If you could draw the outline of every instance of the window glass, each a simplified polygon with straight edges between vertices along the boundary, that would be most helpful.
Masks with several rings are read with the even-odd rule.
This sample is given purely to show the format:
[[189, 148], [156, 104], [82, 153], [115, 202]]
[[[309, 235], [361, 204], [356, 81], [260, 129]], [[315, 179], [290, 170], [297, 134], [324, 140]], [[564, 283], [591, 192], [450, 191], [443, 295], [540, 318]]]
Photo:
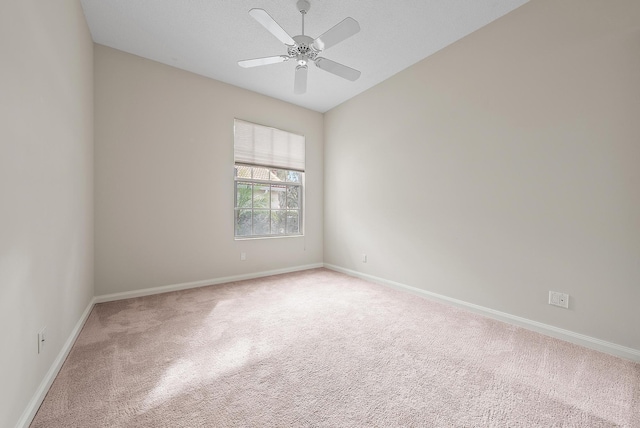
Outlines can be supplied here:
[[241, 178], [251, 179], [251, 167], [240, 165], [236, 165], [235, 168], [236, 173], [236, 177]]
[[236, 182], [236, 208], [252, 208], [252, 184], [244, 182]]
[[235, 222], [236, 236], [247, 236], [251, 235], [251, 222], [252, 210], [236, 210], [236, 217]]
[[290, 234], [295, 234], [299, 233], [299, 216], [298, 211], [292, 211], [288, 210], [286, 216], [286, 221], [287, 233]]
[[299, 209], [299, 194], [300, 186], [287, 186], [286, 193], [286, 208], [291, 209]]
[[270, 202], [270, 186], [267, 184], [263, 184], [253, 183], [253, 209], [265, 208], [269, 208]]
[[301, 221], [302, 217], [303, 173], [298, 171], [259, 167], [244, 165], [235, 165], [235, 236], [241, 238], [295, 235], [302, 235]]
[[301, 177], [302, 173], [297, 171], [287, 171], [286, 180], [286, 181], [291, 182], [297, 182], [295, 183], [301, 182]]
[[272, 178], [275, 181], [286, 181], [287, 172], [285, 170], [279, 169], [273, 169], [271, 170]]
[[268, 168], [262, 168], [254, 167], [253, 169], [252, 167], [253, 173], [253, 179], [256, 180], [269, 180], [270, 176]]
[[271, 209], [282, 209], [286, 208], [287, 186], [283, 185], [271, 185]]
[[273, 210], [271, 213], [271, 234], [282, 235], [287, 233], [286, 228], [286, 211], [282, 210]]
[[253, 210], [253, 235], [270, 235], [270, 211], [266, 210]]

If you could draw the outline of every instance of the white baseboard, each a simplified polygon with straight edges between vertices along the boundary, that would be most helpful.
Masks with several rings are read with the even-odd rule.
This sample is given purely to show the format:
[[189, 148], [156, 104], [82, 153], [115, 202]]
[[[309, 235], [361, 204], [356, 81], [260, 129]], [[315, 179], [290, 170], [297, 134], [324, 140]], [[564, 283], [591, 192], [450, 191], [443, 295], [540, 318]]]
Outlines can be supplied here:
[[168, 292], [250, 279], [317, 268], [322, 267], [400, 290], [407, 291], [423, 297], [460, 307], [482, 315], [586, 347], [634, 361], [640, 362], [640, 350], [626, 347], [556, 327], [445, 296], [396, 282], [330, 264], [318, 263], [294, 267], [212, 279], [157, 287], [120, 293], [116, 293], [94, 297], [90, 302], [73, 329], [67, 340], [24, 411], [15, 428], [27, 428], [35, 415], [62, 366], [87, 319], [94, 305], [99, 303]]
[[246, 274], [209, 279], [170, 285], [161, 286], [125, 292], [102, 295], [95, 297], [95, 302], [100, 303], [163, 293], [194, 288], [231, 282], [257, 278], [299, 271], [324, 267], [323, 263], [312, 264], [279, 269]]
[[417, 295], [444, 303], [451, 304], [494, 319], [518, 326], [549, 336], [563, 340], [602, 352], [634, 361], [640, 362], [640, 350], [623, 346], [585, 335], [510, 314], [456, 299], [421, 289], [338, 266], [325, 263], [324, 267], [328, 269], [343, 273], [393, 288], [410, 292]]
[[44, 399], [67, 357], [86, 321], [95, 303], [95, 297], [89, 303], [78, 321], [71, 332], [71, 333], [45, 376], [36, 391], [17, 423], [15, 428], [27, 428], [31, 423]]

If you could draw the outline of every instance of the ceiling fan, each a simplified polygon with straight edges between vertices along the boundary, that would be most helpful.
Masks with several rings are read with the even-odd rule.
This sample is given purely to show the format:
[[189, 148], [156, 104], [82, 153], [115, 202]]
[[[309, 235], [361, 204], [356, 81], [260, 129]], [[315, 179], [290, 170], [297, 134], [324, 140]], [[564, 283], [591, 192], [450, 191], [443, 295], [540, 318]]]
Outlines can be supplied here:
[[288, 54], [238, 61], [239, 65], [246, 68], [278, 63], [294, 59], [297, 63], [295, 74], [294, 89], [295, 94], [305, 94], [307, 86], [307, 79], [308, 63], [313, 62], [318, 68], [351, 81], [357, 80], [360, 76], [361, 72], [326, 58], [318, 56], [326, 49], [337, 44], [360, 31], [360, 27], [357, 21], [352, 18], [348, 17], [315, 39], [304, 34], [304, 18], [310, 7], [309, 0], [299, 0], [296, 5], [302, 16], [302, 34], [292, 37], [263, 9], [255, 8], [250, 10], [249, 14], [284, 44]]

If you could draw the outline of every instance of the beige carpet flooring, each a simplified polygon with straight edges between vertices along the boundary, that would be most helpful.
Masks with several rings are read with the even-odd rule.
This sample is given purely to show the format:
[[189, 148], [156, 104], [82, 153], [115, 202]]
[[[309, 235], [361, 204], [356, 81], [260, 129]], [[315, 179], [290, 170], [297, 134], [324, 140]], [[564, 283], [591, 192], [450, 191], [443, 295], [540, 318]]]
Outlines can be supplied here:
[[34, 420], [31, 427], [564, 427], [640, 427], [640, 365], [408, 294], [323, 269], [300, 272], [96, 305]]

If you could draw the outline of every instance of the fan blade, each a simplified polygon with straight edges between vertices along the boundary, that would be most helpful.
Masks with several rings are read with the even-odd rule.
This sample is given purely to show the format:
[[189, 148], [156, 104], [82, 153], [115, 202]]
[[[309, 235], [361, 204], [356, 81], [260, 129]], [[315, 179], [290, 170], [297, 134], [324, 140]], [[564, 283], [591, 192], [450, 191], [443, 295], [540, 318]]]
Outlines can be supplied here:
[[277, 38], [286, 45], [295, 45], [295, 41], [291, 37], [265, 10], [257, 8], [249, 10], [249, 14], [262, 25]]
[[316, 66], [321, 69], [328, 72], [351, 81], [357, 80], [360, 76], [361, 72], [359, 71], [336, 62], [325, 58], [317, 58], [315, 61]]
[[300, 65], [296, 67], [294, 87], [294, 94], [303, 94], [306, 92], [307, 84], [307, 73], [308, 69], [306, 65], [301, 67]]
[[247, 68], [259, 66], [272, 64], [279, 63], [283, 62], [289, 59], [289, 57], [282, 55], [278, 56], [275, 56], [260, 58], [245, 60], [238, 61], [238, 65], [242, 67]]
[[357, 21], [350, 17], [348, 17], [336, 25], [314, 40], [313, 46], [316, 50], [321, 51], [327, 49], [352, 36], [360, 31], [360, 27]]

